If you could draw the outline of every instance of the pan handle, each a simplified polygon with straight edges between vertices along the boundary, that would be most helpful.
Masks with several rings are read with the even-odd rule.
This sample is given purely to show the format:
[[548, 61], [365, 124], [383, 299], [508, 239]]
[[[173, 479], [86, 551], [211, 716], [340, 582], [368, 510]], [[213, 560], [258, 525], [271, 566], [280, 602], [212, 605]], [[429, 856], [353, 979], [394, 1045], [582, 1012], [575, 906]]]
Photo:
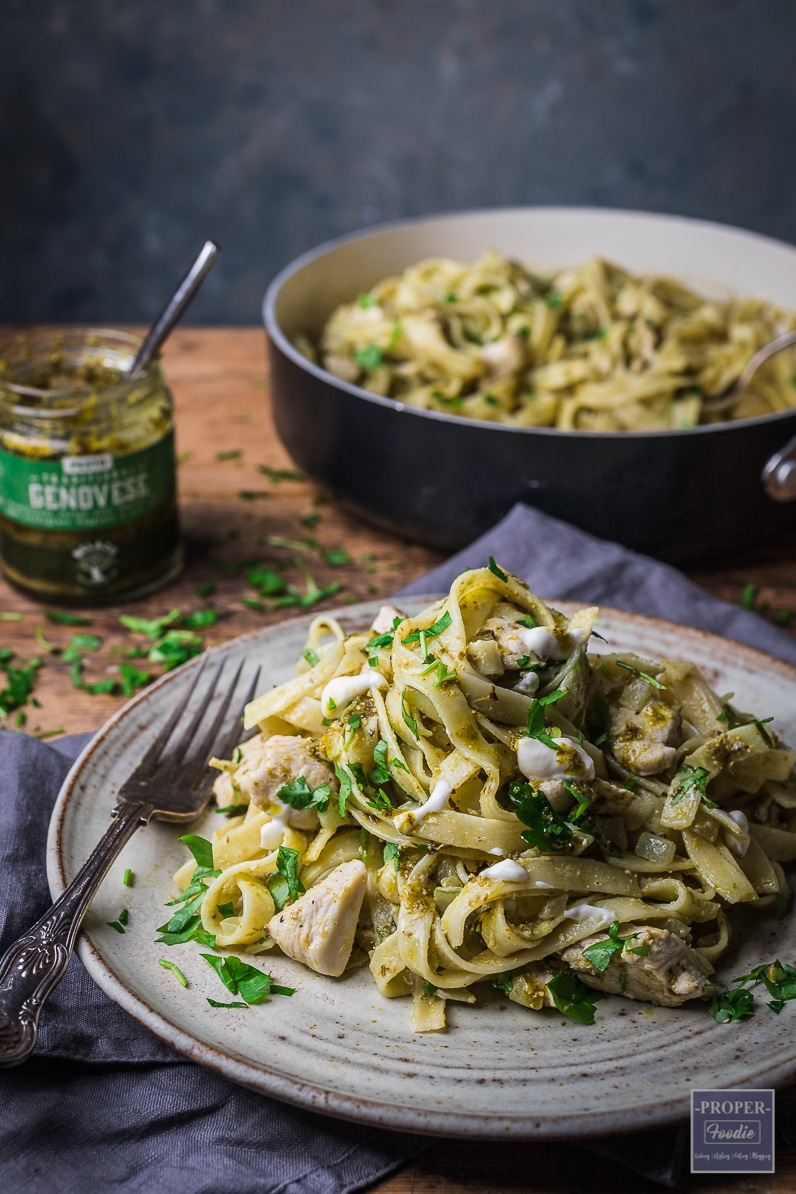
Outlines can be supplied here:
[[767, 494], [776, 501], [785, 502], [796, 500], [796, 437], [794, 437], [778, 452], [771, 456], [764, 467], [761, 477], [762, 484]]

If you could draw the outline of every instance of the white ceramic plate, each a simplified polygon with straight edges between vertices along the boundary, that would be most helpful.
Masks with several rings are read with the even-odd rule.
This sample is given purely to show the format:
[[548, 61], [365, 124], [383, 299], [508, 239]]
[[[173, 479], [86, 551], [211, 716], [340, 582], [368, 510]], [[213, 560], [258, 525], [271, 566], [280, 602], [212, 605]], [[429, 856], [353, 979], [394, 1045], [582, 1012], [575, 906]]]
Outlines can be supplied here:
[[[692, 1088], [740, 1088], [781, 1084], [796, 1074], [796, 1008], [787, 1005], [779, 1017], [762, 1005], [750, 1021], [717, 1025], [703, 1004], [677, 1009], [658, 1008], [612, 997], [599, 1002], [595, 1026], [586, 1027], [550, 1011], [534, 1014], [490, 992], [475, 1006], [451, 1005], [448, 1030], [440, 1034], [413, 1034], [409, 1026], [410, 1001], [381, 999], [366, 968], [337, 981], [321, 977], [280, 956], [265, 956], [277, 982], [297, 988], [294, 996], [243, 1010], [216, 1010], [205, 999], [228, 997], [195, 944], [167, 948], [155, 944], [156, 927], [167, 919], [171, 875], [186, 856], [175, 826], [154, 823], [133, 838], [106, 879], [88, 915], [78, 952], [91, 975], [113, 1000], [175, 1049], [239, 1082], [283, 1100], [338, 1117], [415, 1132], [490, 1138], [584, 1135], [664, 1124], [687, 1114]], [[102, 729], [68, 776], [54, 812], [48, 846], [48, 871], [53, 894], [58, 896], [107, 825], [115, 794], [172, 705], [181, 674], [173, 672], [127, 705]], [[600, 625], [607, 651], [625, 647], [652, 658], [686, 658], [697, 662], [718, 691], [735, 693], [738, 706], [775, 719], [776, 730], [788, 741], [796, 743], [796, 669], [760, 653], [707, 634], [647, 618], [605, 610]], [[217, 649], [236, 660], [260, 658], [267, 686], [290, 677], [304, 644], [308, 617], [225, 644]], [[719, 975], [728, 980], [773, 957], [796, 960], [796, 914], [780, 924], [771, 915], [749, 916], [750, 928]], [[348, 608], [338, 616], [348, 630], [368, 625], [375, 604]], [[164, 955], [178, 964], [190, 981], [185, 991], [157, 961]], [[107, 926], [125, 905], [129, 910], [129, 929], [123, 937]], [[193, 830], [208, 837], [220, 819], [210, 812]], [[127, 866], [136, 874], [132, 889], [121, 882]], [[426, 603], [415, 599], [404, 603], [408, 613]]]

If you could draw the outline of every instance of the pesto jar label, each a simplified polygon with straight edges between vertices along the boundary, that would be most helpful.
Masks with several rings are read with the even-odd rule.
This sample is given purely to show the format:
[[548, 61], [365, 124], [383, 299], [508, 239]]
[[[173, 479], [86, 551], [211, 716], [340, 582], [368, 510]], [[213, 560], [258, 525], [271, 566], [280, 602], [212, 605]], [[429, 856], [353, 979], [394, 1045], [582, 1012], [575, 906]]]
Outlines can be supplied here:
[[118, 456], [107, 453], [63, 457], [57, 460], [36, 460], [0, 450], [0, 514], [17, 523], [43, 530], [77, 532], [120, 526], [149, 516], [173, 498], [175, 486], [174, 432], [169, 432], [162, 440], [142, 450]]

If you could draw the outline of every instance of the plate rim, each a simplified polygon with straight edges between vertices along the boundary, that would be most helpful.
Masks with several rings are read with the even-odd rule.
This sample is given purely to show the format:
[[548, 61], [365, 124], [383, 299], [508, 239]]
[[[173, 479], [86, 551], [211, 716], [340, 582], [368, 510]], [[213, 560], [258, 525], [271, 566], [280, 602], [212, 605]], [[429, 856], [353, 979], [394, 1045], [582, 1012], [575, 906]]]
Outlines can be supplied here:
[[[682, 1097], [676, 1095], [633, 1109], [634, 1122], [617, 1126], [617, 1111], [558, 1111], [546, 1115], [527, 1112], [516, 1114], [478, 1112], [414, 1111], [411, 1103], [350, 1094], [307, 1081], [299, 1075], [285, 1076], [203, 1040], [175, 1024], [148, 1004], [147, 999], [118, 977], [88, 932], [80, 931], [76, 951], [92, 979], [131, 1018], [177, 1052], [239, 1084], [298, 1107], [365, 1126], [447, 1138], [504, 1139], [560, 1139], [640, 1131], [681, 1121], [687, 1113]], [[79, 798], [81, 774], [93, 755], [155, 692], [174, 683], [199, 664], [201, 656], [165, 674], [124, 704], [103, 724], [75, 760], [65, 778], [53, 808], [47, 835], [47, 880], [54, 900], [61, 895], [67, 883], [63, 844], [64, 832]], [[736, 657], [772, 671], [796, 687], [796, 666], [766, 652], [706, 630], [647, 615], [602, 605], [601, 612], [618, 618], [626, 625], [672, 632], [685, 641], [704, 642], [708, 648], [730, 644]], [[302, 615], [265, 626], [211, 647], [208, 651], [221, 655], [250, 640], [266, 639], [286, 627], [308, 626], [319, 613], [336, 618], [345, 625], [369, 618], [389, 597]], [[750, 1063], [750, 1082], [776, 1088], [796, 1075], [796, 1057], [773, 1068], [768, 1063], [756, 1073]], [[568, 615], [589, 603], [543, 598], [552, 607]], [[420, 609], [445, 595], [440, 593], [404, 597], [404, 603]]]

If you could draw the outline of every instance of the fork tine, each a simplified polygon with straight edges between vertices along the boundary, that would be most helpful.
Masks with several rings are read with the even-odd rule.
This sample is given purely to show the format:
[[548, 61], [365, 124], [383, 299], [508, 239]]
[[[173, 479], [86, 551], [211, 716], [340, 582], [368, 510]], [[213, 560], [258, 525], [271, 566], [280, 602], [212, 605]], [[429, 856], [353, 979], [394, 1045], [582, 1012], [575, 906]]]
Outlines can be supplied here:
[[151, 777], [157, 767], [160, 757], [176, 726], [186, 709], [196, 689], [207, 663], [207, 657], [205, 654], [195, 668], [195, 673], [190, 684], [186, 688], [183, 698], [175, 707], [154, 741], [145, 753], [137, 770], [137, 778], [141, 781]]
[[[216, 776], [208, 767], [208, 759], [213, 756], [225, 758], [230, 754], [233, 748], [240, 740], [241, 728], [237, 712], [231, 717], [222, 738], [218, 738], [225, 716], [228, 712], [230, 701], [228, 700], [220, 711], [203, 744], [204, 753], [197, 753], [195, 757], [198, 767], [190, 786], [194, 788], [198, 783], [199, 790], [212, 785]], [[242, 701], [243, 707], [251, 701], [256, 693], [261, 668], [257, 666], [248, 689]], [[229, 691], [230, 700], [236, 688], [243, 668], [242, 663], [238, 668]], [[236, 709], [241, 707], [236, 700]]]
[[[240, 739], [240, 731], [238, 723], [234, 720], [223, 740], [218, 744], [217, 751], [219, 757], [224, 757], [229, 754]], [[255, 670], [250, 684], [242, 703], [244, 708], [253, 700], [258, 688], [261, 667], [258, 665]]]
[[[190, 743], [190, 753], [186, 752], [179, 769], [179, 776], [189, 768], [198, 768], [190, 778], [186, 776], [183, 780], [186, 786], [192, 787], [199, 775], [203, 774], [218, 734], [219, 729], [227, 714], [243, 668], [245, 660], [241, 659], [233, 676], [227, 685], [212, 722], [205, 732], [200, 741]], [[216, 674], [214, 691], [218, 690], [220, 677], [227, 660], [224, 659]], [[176, 782], [176, 775], [171, 782]]]
[[[172, 742], [169, 750], [161, 757], [158, 768], [161, 775], [169, 782], [174, 783], [186, 761], [194, 756], [194, 739], [207, 712], [209, 706], [217, 691], [219, 678], [226, 660], [222, 658], [213, 675], [208, 675], [206, 684], [202, 692], [199, 706], [192, 715], [188, 724]], [[212, 667], [212, 662], [208, 668]]]

